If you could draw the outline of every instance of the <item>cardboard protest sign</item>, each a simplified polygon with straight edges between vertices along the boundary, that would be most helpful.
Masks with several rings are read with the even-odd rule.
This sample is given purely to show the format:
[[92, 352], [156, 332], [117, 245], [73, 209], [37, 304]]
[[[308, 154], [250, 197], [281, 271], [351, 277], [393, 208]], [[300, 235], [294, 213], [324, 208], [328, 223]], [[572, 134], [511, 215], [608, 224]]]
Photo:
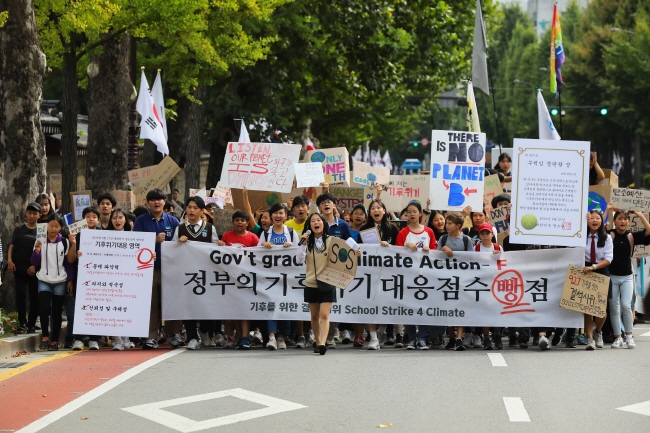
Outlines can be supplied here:
[[605, 317], [607, 309], [607, 299], [608, 295], [610, 278], [604, 275], [594, 272], [584, 273], [583, 268], [573, 265], [569, 265], [560, 301], [560, 307], [601, 318]]
[[588, 203], [589, 142], [522, 139], [514, 139], [515, 154], [512, 174], [513, 178], [510, 242], [520, 244], [530, 244], [584, 247], [587, 228], [586, 218]]
[[356, 188], [336, 187], [330, 187], [329, 191], [336, 199], [336, 203], [337, 207], [341, 210], [352, 210], [355, 205], [360, 204], [364, 204], [365, 195], [363, 188]]
[[130, 212], [137, 206], [135, 195], [130, 191], [118, 190], [114, 190], [110, 192], [115, 198], [117, 203], [116, 208], [120, 208]]
[[[248, 198], [253, 212], [260, 208], [264, 209], [268, 209], [275, 204], [281, 202], [281, 197], [279, 193], [262, 191], [256, 191], [248, 190]], [[244, 198], [242, 189], [232, 188], [231, 191], [234, 209], [244, 210]]]
[[426, 206], [426, 201], [429, 195], [429, 186], [430, 182], [428, 176], [422, 175], [391, 175], [388, 187], [381, 193], [381, 199], [388, 211], [398, 212], [407, 206], [409, 202], [416, 201], [421, 204], [424, 209]]
[[445, 209], [451, 211], [461, 211], [467, 206], [471, 206], [473, 210], [480, 211], [483, 207], [483, 198], [485, 162], [486, 137], [485, 133], [472, 133], [456, 131], [446, 131], [434, 130], [432, 134], [431, 167], [429, 197], [431, 201], [431, 209]]
[[325, 181], [322, 164], [318, 163], [301, 163], [297, 164], [294, 164], [296, 179], [296, 185], [298, 188], [311, 187], [316, 187]]
[[483, 200], [484, 204], [483, 206], [486, 212], [487, 212], [493, 209], [492, 204], [492, 199], [499, 195], [503, 193], [503, 188], [499, 179], [499, 177], [496, 173], [495, 175], [491, 175], [484, 178], [484, 187]]
[[305, 155], [305, 162], [317, 162], [322, 163], [325, 181], [331, 185], [342, 184], [350, 187], [350, 175], [349, 154], [346, 148], [340, 146], [339, 148], [321, 149], [307, 152]]
[[83, 219], [82, 213], [84, 208], [91, 206], [92, 200], [92, 191], [86, 191], [71, 192], [70, 195], [71, 212], [73, 219], [75, 222]]
[[218, 209], [218, 208], [214, 210], [214, 219], [213, 224], [215, 227], [220, 238], [222, 237], [225, 232], [233, 229], [232, 216], [235, 211], [230, 209]]
[[133, 192], [136, 197], [137, 203], [140, 204], [145, 202], [147, 193], [151, 190], [156, 189], [161, 189], [168, 185], [169, 183], [181, 169], [170, 156], [166, 156], [145, 179], [140, 182]]
[[75, 235], [81, 231], [82, 229], [86, 229], [88, 228], [88, 224], [86, 220], [84, 219], [79, 220], [79, 221], [72, 224], [68, 226], [70, 233], [71, 234]]
[[151, 175], [156, 166], [147, 166], [149, 167], [144, 167], [132, 170], [127, 171], [128, 180], [132, 188], [135, 188], [141, 184], [145, 179]]
[[[49, 185], [50, 191], [55, 193], [60, 196], [63, 190], [62, 185], [62, 174], [50, 174], [49, 177]], [[77, 175], [77, 185], [76, 189], [79, 191], [85, 190], [86, 187], [85, 176], [81, 175]]]
[[[645, 227], [641, 219], [634, 214], [630, 214], [630, 220], [629, 229], [632, 233], [640, 231], [645, 231]], [[642, 245], [635, 245], [634, 249], [633, 258], [650, 257], [650, 246]], [[649, 217], [648, 212], [643, 214], [647, 221]]]
[[219, 181], [213, 192], [213, 197], [215, 196], [219, 196], [223, 198], [224, 199], [224, 203], [229, 204], [233, 204], [232, 199], [232, 194], [230, 188], [225, 188], [220, 185]]
[[496, 209], [492, 209], [489, 213], [490, 218], [489, 222], [497, 231], [497, 235], [504, 234], [510, 228], [509, 221], [509, 214], [507, 205]]
[[636, 210], [643, 212], [650, 212], [650, 191], [636, 189], [618, 188], [612, 188], [610, 202], [615, 209]]
[[287, 192], [291, 190], [294, 174], [294, 164], [298, 163], [301, 145], [280, 143], [236, 143], [232, 142], [228, 144], [221, 174], [221, 187], [240, 188], [245, 187], [250, 190], [281, 192]]
[[602, 180], [598, 181], [598, 185], [606, 185], [614, 187], [619, 187], [618, 176], [610, 169], [603, 169], [604, 175], [605, 173], [605, 178]]
[[384, 186], [388, 186], [390, 181], [390, 169], [385, 167], [376, 165], [372, 166], [367, 163], [359, 161], [354, 161], [353, 182], [365, 187], [379, 184]]
[[327, 267], [321, 274], [317, 275], [317, 280], [331, 284], [338, 288], [346, 288], [351, 281], [356, 277], [357, 261], [355, 251], [350, 248], [346, 242], [341, 239], [334, 237], [329, 237], [327, 241], [328, 245], [327, 262]]

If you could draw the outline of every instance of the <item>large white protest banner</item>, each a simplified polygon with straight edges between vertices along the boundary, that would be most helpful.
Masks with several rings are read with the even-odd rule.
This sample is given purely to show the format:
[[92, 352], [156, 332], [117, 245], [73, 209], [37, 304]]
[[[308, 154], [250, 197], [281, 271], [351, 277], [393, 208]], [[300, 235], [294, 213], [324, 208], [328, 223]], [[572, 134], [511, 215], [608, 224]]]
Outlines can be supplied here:
[[223, 165], [220, 184], [222, 187], [237, 188], [246, 187], [251, 190], [282, 192], [287, 192], [291, 191], [294, 175], [294, 164], [298, 163], [301, 145], [280, 143], [240, 143], [232, 142], [228, 144]]
[[512, 197], [510, 243], [569, 246], [584, 246], [587, 227], [586, 215], [588, 207], [589, 142], [523, 139], [514, 139], [514, 149]]
[[155, 245], [155, 234], [146, 232], [90, 230], [81, 230], [81, 241], [78, 249], [83, 253], [79, 260], [75, 309], [74, 333], [80, 335], [98, 335], [148, 337]]
[[381, 200], [389, 211], [399, 212], [407, 206], [411, 201], [415, 201], [421, 204], [424, 209], [426, 206], [426, 201], [429, 196], [429, 180], [428, 176], [422, 175], [391, 175], [388, 187], [381, 195]]
[[485, 161], [486, 137], [485, 133], [472, 133], [466, 132], [433, 130], [432, 134], [431, 167], [429, 197], [431, 200], [431, 209], [461, 210], [470, 205], [474, 211], [479, 211], [483, 209], [483, 200]]
[[[331, 321], [349, 323], [387, 323], [483, 326], [527, 326], [580, 327], [583, 321], [583, 315], [558, 307], [568, 264], [581, 265], [584, 261], [584, 248], [528, 251], [498, 254], [459, 252], [449, 259], [443, 252], [413, 252], [405, 248], [363, 244], [355, 279], [345, 289], [337, 291], [338, 302], [333, 305]], [[295, 257], [298, 247], [268, 249], [260, 247], [244, 249], [220, 247], [197, 242], [164, 242], [162, 246], [162, 279], [163, 319], [250, 319], [309, 320], [309, 306], [303, 301], [306, 268]]]

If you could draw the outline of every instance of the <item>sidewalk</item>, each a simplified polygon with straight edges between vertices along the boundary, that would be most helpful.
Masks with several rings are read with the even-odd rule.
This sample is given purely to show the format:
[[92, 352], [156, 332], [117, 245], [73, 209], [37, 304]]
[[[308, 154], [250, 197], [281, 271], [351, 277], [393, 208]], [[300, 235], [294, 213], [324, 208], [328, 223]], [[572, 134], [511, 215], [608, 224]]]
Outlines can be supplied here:
[[[31, 353], [36, 352], [38, 348], [41, 338], [40, 330], [33, 334], [22, 334], [10, 337], [0, 339], [0, 362], [11, 362], [12, 356], [19, 352], [24, 350]], [[63, 322], [59, 340], [61, 343], [64, 341], [67, 330], [67, 322]]]

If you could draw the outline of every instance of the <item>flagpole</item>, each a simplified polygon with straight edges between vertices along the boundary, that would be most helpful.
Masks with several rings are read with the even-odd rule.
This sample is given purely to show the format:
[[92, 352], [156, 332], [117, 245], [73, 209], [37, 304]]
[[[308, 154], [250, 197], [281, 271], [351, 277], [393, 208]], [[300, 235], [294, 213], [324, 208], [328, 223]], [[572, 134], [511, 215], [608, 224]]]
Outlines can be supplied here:
[[494, 88], [492, 80], [492, 74], [491, 70], [489, 56], [489, 52], [486, 60], [487, 60], [488, 72], [493, 102], [493, 106], [495, 122], [496, 126], [497, 133], [497, 137], [499, 144], [499, 153], [502, 154], [502, 146], [501, 142], [499, 125], [498, 120], [496, 104], [494, 92]]
[[560, 128], [560, 136], [563, 136], [562, 121], [562, 108], [561, 91], [561, 87], [558, 88], [559, 109], [559, 114], [560, 120], [559, 124]]

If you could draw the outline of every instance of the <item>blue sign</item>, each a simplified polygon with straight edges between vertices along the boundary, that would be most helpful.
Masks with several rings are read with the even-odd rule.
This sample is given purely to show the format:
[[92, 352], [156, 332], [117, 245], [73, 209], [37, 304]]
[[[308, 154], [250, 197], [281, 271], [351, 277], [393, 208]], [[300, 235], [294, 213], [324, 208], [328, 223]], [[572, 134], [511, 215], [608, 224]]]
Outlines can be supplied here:
[[404, 161], [403, 165], [403, 169], [408, 170], [416, 170], [420, 169], [422, 165], [420, 161], [416, 159], [408, 159]]

